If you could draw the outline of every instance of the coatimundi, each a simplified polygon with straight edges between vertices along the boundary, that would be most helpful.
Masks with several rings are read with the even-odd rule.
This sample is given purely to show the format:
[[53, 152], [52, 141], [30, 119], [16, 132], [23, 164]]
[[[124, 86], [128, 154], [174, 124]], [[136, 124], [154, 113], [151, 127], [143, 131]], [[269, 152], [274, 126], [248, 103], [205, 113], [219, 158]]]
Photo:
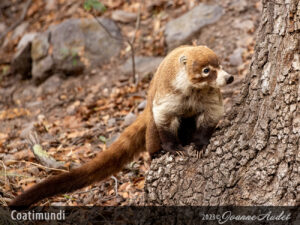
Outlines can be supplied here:
[[167, 55], [160, 65], [151, 82], [147, 99], [147, 106], [134, 123], [125, 129], [117, 141], [112, 144], [109, 149], [101, 152], [93, 159], [82, 166], [65, 173], [45, 179], [44, 181], [31, 187], [23, 193], [15, 198], [9, 205], [12, 207], [18, 206], [27, 207], [45, 198], [79, 189], [106, 178], [119, 171], [136, 156], [144, 151], [148, 151], [150, 155], [161, 149], [173, 152], [184, 151], [183, 146], [189, 143], [194, 143], [199, 149], [208, 144], [212, 132], [220, 119], [223, 115], [223, 105], [220, 87], [233, 82], [233, 77], [224, 71], [221, 66], [218, 58], [214, 52], [207, 47], [203, 46], [183, 46], [177, 48]]

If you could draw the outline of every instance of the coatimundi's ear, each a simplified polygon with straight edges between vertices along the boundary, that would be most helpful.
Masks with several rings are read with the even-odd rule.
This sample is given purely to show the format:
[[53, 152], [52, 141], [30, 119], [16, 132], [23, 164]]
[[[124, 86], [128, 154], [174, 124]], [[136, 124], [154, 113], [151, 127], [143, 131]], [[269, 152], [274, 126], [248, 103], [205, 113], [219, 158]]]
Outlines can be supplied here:
[[186, 56], [183, 55], [179, 57], [179, 61], [181, 65], [186, 65], [187, 61], [187, 60]]

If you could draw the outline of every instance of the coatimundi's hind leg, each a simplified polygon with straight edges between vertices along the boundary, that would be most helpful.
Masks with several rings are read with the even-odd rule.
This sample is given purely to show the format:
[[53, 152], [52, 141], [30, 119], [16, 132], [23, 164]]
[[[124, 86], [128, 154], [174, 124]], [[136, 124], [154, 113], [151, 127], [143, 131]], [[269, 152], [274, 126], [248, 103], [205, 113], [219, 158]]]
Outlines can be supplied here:
[[159, 135], [157, 128], [153, 119], [151, 121], [150, 119], [147, 125], [146, 132], [146, 151], [151, 155], [155, 153], [161, 149], [161, 143]]
[[150, 168], [151, 162], [151, 157], [154, 153], [158, 152], [161, 148], [161, 144], [158, 132], [155, 124], [153, 119], [151, 120], [147, 120], [149, 121], [147, 125], [146, 132], [146, 150], [148, 154], [147, 160], [145, 162], [145, 166], [148, 168]]
[[181, 155], [185, 154], [182, 152], [185, 150], [182, 146], [177, 136], [177, 132], [178, 128], [177, 124], [179, 125], [176, 120], [172, 122], [171, 123], [169, 127], [171, 127], [171, 129], [167, 129], [163, 127], [159, 127], [155, 124], [154, 120], [150, 120], [146, 131], [146, 148], [149, 153], [152, 154], [156, 152], [161, 149], [162, 149], [173, 154], [177, 154]]

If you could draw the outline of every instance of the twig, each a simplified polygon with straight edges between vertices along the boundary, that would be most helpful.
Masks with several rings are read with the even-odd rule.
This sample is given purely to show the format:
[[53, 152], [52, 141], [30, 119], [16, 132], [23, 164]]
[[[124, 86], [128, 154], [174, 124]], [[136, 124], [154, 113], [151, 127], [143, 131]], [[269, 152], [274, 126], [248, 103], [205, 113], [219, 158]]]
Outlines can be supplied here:
[[135, 29], [134, 34], [131, 41], [132, 45], [135, 41], [138, 28], [139, 30], [140, 25], [141, 9], [141, 5], [143, 4], [143, 0], [141, 0], [138, 11], [138, 13], [136, 21]]
[[137, 18], [135, 28], [134, 34], [131, 41], [132, 42], [128, 41], [128, 42], [131, 48], [131, 55], [132, 63], [133, 79], [133, 83], [136, 84], [137, 80], [136, 82], [136, 77], [135, 60], [135, 52], [134, 45], [136, 38], [137, 30], [139, 29], [140, 25], [141, 8], [141, 7], [143, 0], [140, 2]]
[[94, 187], [96, 188], [89, 189], [85, 191], [83, 191], [73, 192], [75, 193], [71, 195], [77, 194], [81, 194], [86, 193], [99, 189], [99, 187]]
[[116, 40], [124, 42], [122, 41], [125, 41], [130, 47], [131, 51], [132, 69], [133, 82], [135, 85], [136, 81], [136, 77], [135, 60], [135, 53], [134, 44], [136, 37], [137, 30], [139, 29], [140, 25], [141, 7], [143, 1], [142, 0], [139, 6], [139, 9], [136, 21], [135, 29], [134, 34], [131, 41], [129, 39], [125, 39], [117, 37], [111, 34], [111, 33], [97, 17], [93, 14], [92, 15], [98, 23], [105, 31], [110, 37]]
[[4, 33], [0, 35], [0, 43], [2, 39], [2, 38], [6, 36], [8, 32], [9, 32], [19, 25], [24, 19], [28, 10], [30, 5], [31, 5], [32, 1], [33, 0], [28, 0], [25, 4], [25, 6], [22, 12], [21, 17], [4, 32], [2, 32]]
[[41, 165], [36, 163], [23, 160], [19, 161], [20, 160], [10, 160], [8, 161], [14, 162], [18, 162], [31, 164], [36, 166], [42, 169], [47, 170], [59, 171], [64, 172], [69, 172], [68, 170], [53, 168]]
[[4, 170], [4, 183], [6, 186], [7, 178], [7, 169], [3, 161], [1, 160], [0, 160]]
[[115, 176], [111, 176], [111, 177], [115, 182], [115, 187], [114, 185], [115, 193], [116, 198], [118, 195], [118, 181]]

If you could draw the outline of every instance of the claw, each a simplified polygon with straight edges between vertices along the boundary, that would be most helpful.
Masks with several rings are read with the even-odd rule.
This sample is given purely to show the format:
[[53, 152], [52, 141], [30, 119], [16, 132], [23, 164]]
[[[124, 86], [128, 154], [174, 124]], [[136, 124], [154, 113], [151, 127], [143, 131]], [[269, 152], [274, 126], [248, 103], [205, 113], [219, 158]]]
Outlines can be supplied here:
[[202, 158], [203, 154], [203, 151], [197, 151], [196, 153], [197, 159], [198, 159]]
[[184, 152], [180, 150], [181, 151], [176, 151], [176, 152], [178, 156], [182, 156], [182, 157], [186, 155], [185, 152]]
[[189, 149], [193, 152], [193, 155], [195, 155], [197, 159], [200, 159], [204, 156], [206, 147], [199, 148], [199, 146], [196, 146], [196, 145], [192, 143], [193, 144], [191, 144]]

